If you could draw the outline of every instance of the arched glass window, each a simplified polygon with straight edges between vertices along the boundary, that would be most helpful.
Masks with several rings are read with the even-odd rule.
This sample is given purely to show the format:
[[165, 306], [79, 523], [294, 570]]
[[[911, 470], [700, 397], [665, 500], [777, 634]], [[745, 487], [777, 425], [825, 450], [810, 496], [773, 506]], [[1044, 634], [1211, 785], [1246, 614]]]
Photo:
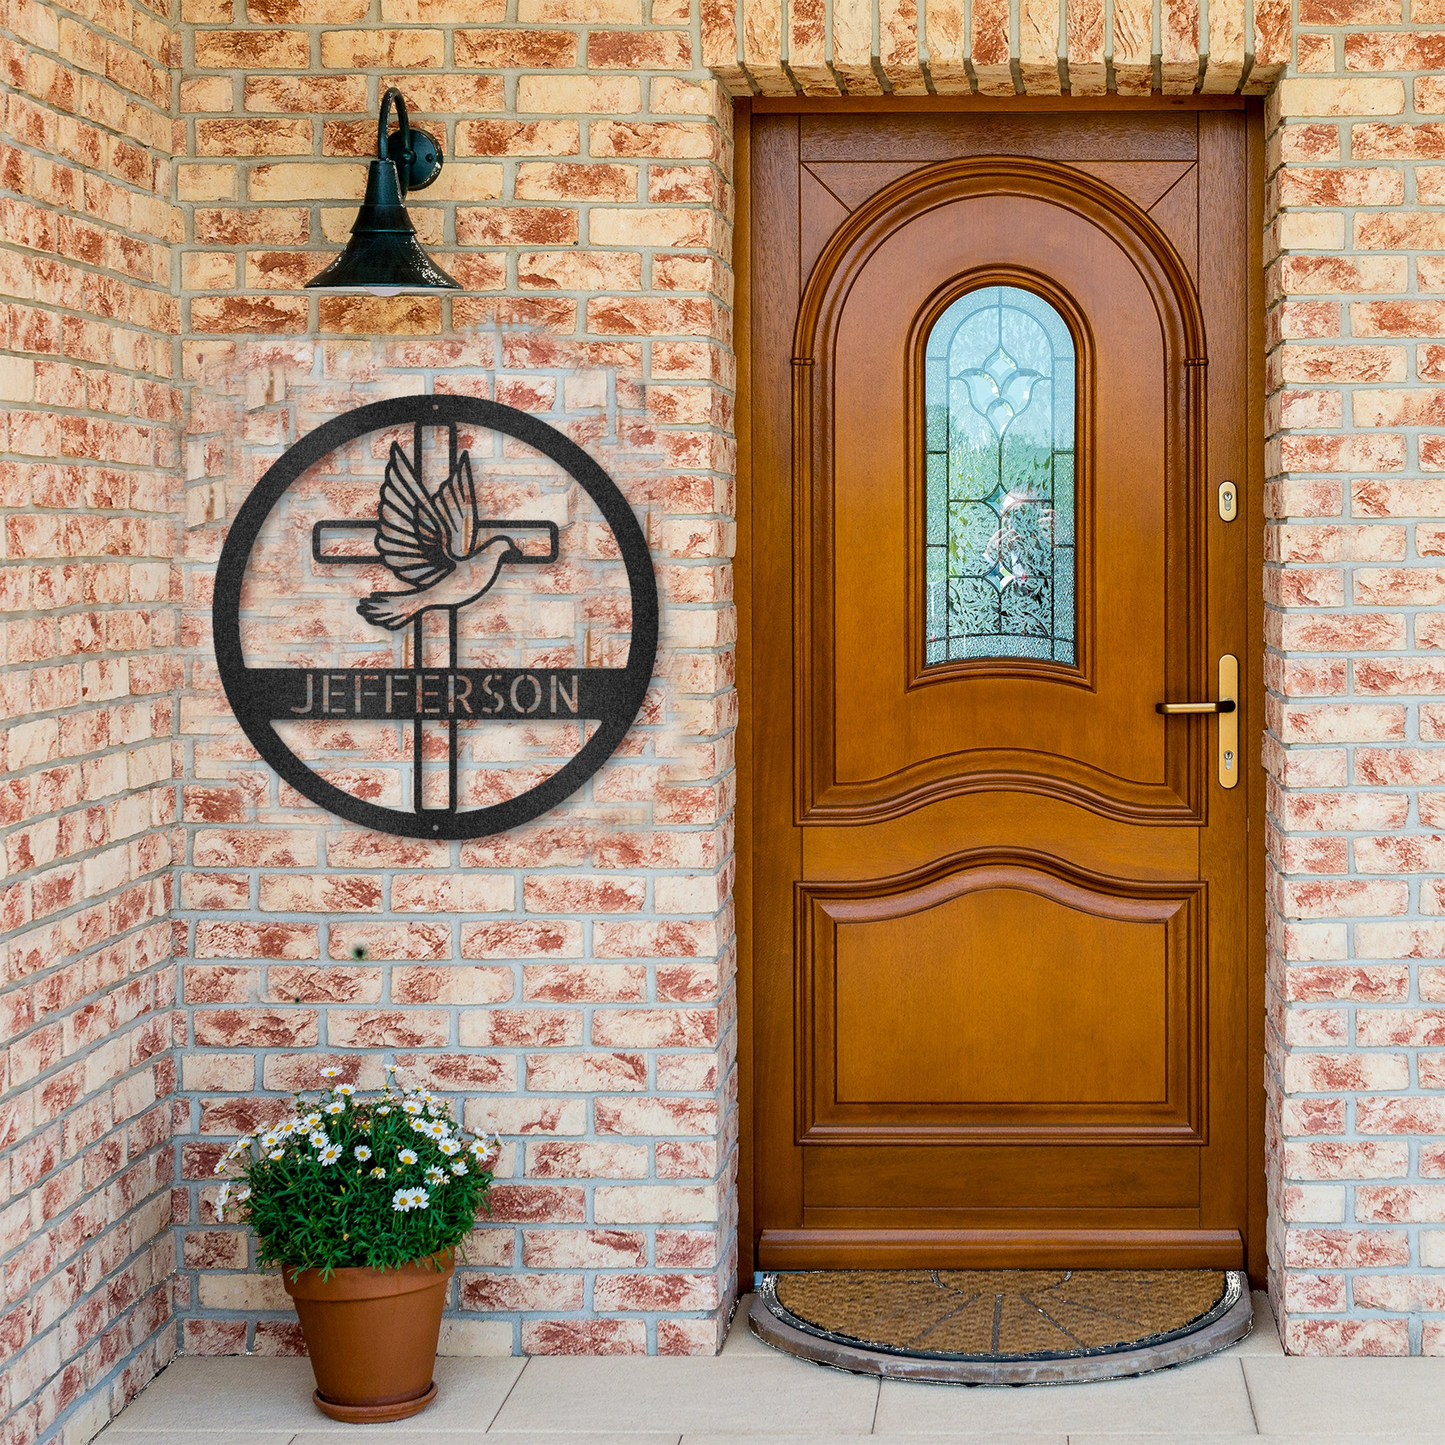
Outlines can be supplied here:
[[1037, 658], [1072, 664], [1075, 660], [1075, 350], [1068, 326], [1053, 305], [1027, 289], [992, 285], [962, 295], [939, 316], [927, 338], [925, 365], [926, 447], [926, 665], [978, 658]]

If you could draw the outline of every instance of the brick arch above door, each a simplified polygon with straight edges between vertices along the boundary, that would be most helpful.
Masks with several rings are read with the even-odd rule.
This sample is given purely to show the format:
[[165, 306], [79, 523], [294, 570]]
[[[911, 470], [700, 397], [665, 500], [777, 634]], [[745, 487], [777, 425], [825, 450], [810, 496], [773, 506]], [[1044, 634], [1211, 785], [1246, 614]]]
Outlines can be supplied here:
[[787, 96], [948, 95], [1118, 95], [1266, 94], [1290, 60], [1291, 14], [1290, 0], [1217, 0], [1206, 8], [1194, 0], [1118, 0], [1108, 9], [1101, 0], [977, 0], [935, 0], [924, 7], [910, 0], [735, 0], [702, 0], [701, 13], [703, 59], [735, 95]]

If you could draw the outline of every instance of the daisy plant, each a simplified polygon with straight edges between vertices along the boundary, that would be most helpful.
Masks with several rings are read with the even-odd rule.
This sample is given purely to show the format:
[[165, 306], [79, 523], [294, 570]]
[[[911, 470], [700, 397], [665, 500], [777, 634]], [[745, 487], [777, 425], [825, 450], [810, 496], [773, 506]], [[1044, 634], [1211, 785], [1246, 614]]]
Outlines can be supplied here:
[[[363, 1097], [351, 1085], [328, 1082], [315, 1098], [298, 1092], [292, 1117], [238, 1138], [214, 1170], [223, 1180], [216, 1207], [217, 1219], [238, 1218], [250, 1224], [260, 1240], [260, 1263], [297, 1271], [314, 1267], [328, 1276], [336, 1268], [364, 1266], [382, 1270], [429, 1259], [462, 1243], [485, 1208], [500, 1138], [477, 1137], [456, 1125], [449, 1105], [429, 1092], [407, 1087], [395, 1079], [393, 1066], [385, 1090]], [[333, 1082], [341, 1071], [328, 1067], [322, 1075]]]

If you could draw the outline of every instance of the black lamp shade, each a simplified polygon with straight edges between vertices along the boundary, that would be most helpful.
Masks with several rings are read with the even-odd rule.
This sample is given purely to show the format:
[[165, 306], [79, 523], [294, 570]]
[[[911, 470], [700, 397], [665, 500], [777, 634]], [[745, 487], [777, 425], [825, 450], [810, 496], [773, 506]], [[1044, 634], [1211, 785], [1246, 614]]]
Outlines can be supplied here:
[[[440, 159], [431, 140], [409, 130], [404, 102], [398, 93], [389, 89], [382, 101], [377, 157], [370, 162], [365, 193], [347, 245], [341, 255], [305, 285], [307, 289], [353, 292], [364, 291], [384, 295], [461, 289], [459, 283], [433, 262], [420, 245], [403, 201], [405, 191], [395, 155], [401, 156], [413, 185], [430, 183], [440, 168]], [[395, 99], [402, 129], [388, 139], [386, 132], [388, 110]], [[418, 170], [428, 171], [425, 181], [416, 179]]]

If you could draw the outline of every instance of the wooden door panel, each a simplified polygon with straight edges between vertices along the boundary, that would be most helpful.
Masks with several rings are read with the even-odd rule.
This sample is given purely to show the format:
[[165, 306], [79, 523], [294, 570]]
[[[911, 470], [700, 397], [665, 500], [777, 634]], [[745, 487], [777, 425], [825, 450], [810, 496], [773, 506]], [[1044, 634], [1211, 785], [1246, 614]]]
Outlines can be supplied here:
[[[1148, 212], [1170, 238], [1193, 277], [1197, 276], [1198, 171], [1192, 161], [1086, 161], [1061, 153], [1053, 158], [1098, 178]], [[800, 266], [803, 276], [810, 272], [844, 213], [857, 208], [890, 183], [930, 162], [926, 159], [887, 162], [816, 162], [800, 167], [800, 212], [803, 232], [800, 247]]]
[[[918, 830], [916, 818], [906, 813], [869, 824], [868, 854], [875, 876], [896, 876], [924, 869], [938, 860], [940, 839], [965, 839], [976, 849], [1006, 849], [1025, 837], [1039, 853], [1110, 876], [1143, 880], [1176, 878], [1198, 864], [1198, 840], [1188, 831], [1160, 828], [1142, 830], [1128, 821], [1082, 811], [1072, 799], [1038, 792], [1010, 792], [1003, 806], [997, 793], [981, 789], [949, 796], [929, 805], [929, 829]], [[853, 828], [801, 827], [803, 877], [819, 880], [857, 878], [859, 870], [859, 833]]]
[[1189, 161], [1145, 162], [1138, 161], [1106, 162], [1070, 160], [1071, 164], [1103, 181], [1126, 196], [1147, 213], [1182, 180], [1194, 170], [1194, 165]]
[[[1141, 215], [1126, 226], [1100, 184], [1067, 167], [1019, 160], [967, 162], [912, 171], [851, 217], [813, 269], [795, 347], [808, 365], [794, 367], [801, 533], [811, 540], [799, 570], [796, 650], [800, 703], [800, 822], [817, 825], [881, 820], [975, 787], [1060, 791], [1107, 815], [1190, 822], [1200, 815], [1205, 772], [1187, 726], [1157, 716], [1154, 703], [1207, 685], [1197, 597], [1200, 537], [1180, 522], [1202, 499], [1196, 440], [1200, 395], [1192, 374], [1203, 346], [1198, 308], [1168, 240]], [[923, 440], [918, 378], [931, 321], [958, 294], [1013, 280], [1037, 292], [1068, 318], [1077, 354], [1077, 662], [1069, 667], [1008, 660], [922, 667]], [[1112, 626], [1122, 606], [1130, 616], [1130, 646], [1099, 646], [1099, 628]]]
[[[937, 208], [877, 248], [851, 288], [819, 389], [834, 385], [832, 483], [834, 676], [832, 706], [836, 715], [855, 702], [858, 677], [869, 678], [869, 726], [836, 728], [836, 765], [818, 779], [819, 802], [847, 803], [850, 785], [895, 778], [894, 797], [917, 777], [938, 776], [943, 743], [963, 740], [991, 763], [1045, 780], [1063, 773], [1109, 797], [1113, 781], [1145, 785], [1120, 793], [1182, 804], [1166, 772], [1165, 725], [1153, 706], [1164, 694], [1170, 630], [1183, 639], [1184, 578], [1165, 578], [1165, 358], [1158, 323], [1141, 279], [1127, 257], [1085, 222], [1040, 202], [986, 196]], [[1110, 295], [1114, 304], [1090, 310], [1091, 335], [1080, 336], [1079, 455], [1111, 460], [1080, 480], [1077, 516], [1080, 555], [1094, 563], [1078, 590], [1078, 668], [1072, 674], [1034, 664], [973, 662], [924, 670], [920, 620], [922, 586], [912, 560], [922, 528], [921, 442], [914, 377], [927, 316], [939, 269], [924, 262], [946, 245], [958, 277], [943, 295], [978, 284], [990, 258], [1008, 253], [1011, 267], [1048, 279], [1062, 296]], [[1137, 598], [1142, 610], [1129, 654], [1096, 646], [1095, 627], [1113, 616], [1115, 596]], [[879, 648], [877, 624], [880, 617], [908, 617], [911, 633]], [[1138, 415], [1158, 419], [1150, 447], [1131, 445], [1126, 434]], [[1109, 397], [1132, 392], [1138, 408], [1096, 415], [1096, 390]], [[976, 770], [964, 758], [948, 756], [946, 775], [960, 780]], [[871, 354], [884, 363], [875, 369], [837, 360]], [[886, 792], [859, 788], [870, 799]]]
[[[1253, 771], [1230, 793], [1216, 785], [1211, 720], [1158, 715], [1156, 702], [1211, 697], [1221, 651], [1252, 659], [1242, 599], [1245, 527], [1222, 528], [1209, 503], [1224, 468], [1246, 487], [1248, 261], [1240, 212], [1247, 158], [1244, 115], [1171, 109], [1127, 114], [816, 114], [755, 116], [752, 132], [753, 284], [768, 297], [752, 318], [751, 680], [756, 721], [754, 920], [758, 1261], [766, 1267], [1241, 1262], [1250, 1122], [1245, 837]], [[1074, 630], [1062, 653], [990, 655], [988, 643], [941, 663], [923, 604], [928, 475], [922, 358], [931, 326], [960, 299], [986, 287], [1015, 287], [1045, 301], [1071, 341]]]
[[[1117, 1210], [1122, 1197], [1141, 1217], [1143, 1211], [1197, 1209], [1198, 1157], [1195, 1152], [1164, 1147], [1100, 1147], [1083, 1152], [1067, 1146], [1036, 1145], [1027, 1149], [987, 1146], [956, 1150], [901, 1145], [883, 1151], [865, 1146], [840, 1146], [805, 1150], [805, 1178], [809, 1210], [877, 1210], [879, 1197], [889, 1200], [889, 1224], [903, 1228], [920, 1226], [912, 1211], [938, 1211], [940, 1227], [1000, 1227], [999, 1210]], [[989, 1216], [970, 1221], [971, 1213]]]
[[[872, 1105], [870, 1116], [886, 1115], [888, 1103], [974, 1105], [994, 1116], [995, 1105], [1026, 1106], [1159, 1103], [1167, 1096], [1168, 925], [1178, 906], [1149, 921], [1108, 917], [1004, 885], [970, 893], [911, 916], [854, 922], [834, 918], [833, 1028], [837, 1103]], [[898, 1068], [900, 1048], [906, 1051], [906, 1067]]]
[[1162, 196], [1145, 209], [1170, 239], [1193, 280], [1198, 281], [1198, 167], [1192, 167]]
[[980, 1142], [1012, 1137], [1197, 1141], [1202, 1099], [1198, 981], [1190, 965], [1199, 954], [1202, 886], [1072, 877], [1042, 859], [1001, 862], [987, 858], [923, 881], [799, 885], [804, 1036], [797, 1043], [805, 1075], [800, 1093], [813, 1102], [800, 1127], [804, 1141], [895, 1143], [910, 1137]]
[[859, 162], [938, 161], [974, 155], [1040, 156], [1056, 160], [1119, 161], [1195, 161], [1199, 147], [1199, 123], [1197, 111], [1175, 111], [1080, 115], [1074, 113], [898, 114], [883, 118], [870, 114], [807, 114], [796, 125], [799, 159], [805, 164], [835, 161]]

